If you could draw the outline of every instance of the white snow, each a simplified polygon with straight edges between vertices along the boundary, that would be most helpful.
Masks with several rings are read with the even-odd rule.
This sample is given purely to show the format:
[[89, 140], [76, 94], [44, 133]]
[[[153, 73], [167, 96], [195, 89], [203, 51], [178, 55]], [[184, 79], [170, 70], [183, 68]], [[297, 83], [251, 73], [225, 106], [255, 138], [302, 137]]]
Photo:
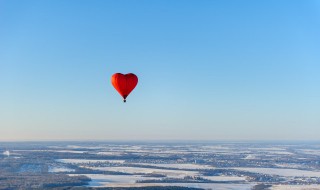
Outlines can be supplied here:
[[202, 178], [207, 179], [213, 181], [245, 181], [246, 179], [246, 177], [232, 176], [201, 176]]
[[83, 148], [87, 149], [91, 149], [92, 150], [105, 148], [106, 147], [98, 146], [91, 146], [93, 147], [89, 146], [81, 146], [73, 145], [69, 145], [65, 147], [68, 147], [66, 148], [75, 149], [83, 149]]
[[161, 164], [145, 163], [140, 163], [138, 164], [143, 165], [154, 166], [167, 168], [184, 169], [215, 169], [215, 167], [207, 165], [191, 164]]
[[320, 150], [308, 149], [299, 149], [299, 152], [306, 154], [315, 155], [320, 156]]
[[252, 188], [255, 184], [242, 184], [222, 183], [224, 184], [218, 183], [136, 183], [137, 180], [150, 179], [160, 179], [162, 178], [144, 177], [140, 175], [113, 175], [91, 174], [68, 174], [71, 176], [80, 175], [84, 175], [92, 179], [88, 186], [91, 187], [136, 187], [159, 186], [172, 186], [189, 187], [206, 189], [225, 190], [248, 190]]
[[81, 159], [57, 159], [58, 162], [67, 163], [75, 164], [90, 163], [98, 163], [102, 162], [101, 163], [105, 162], [112, 163], [120, 163], [120, 164], [125, 162], [125, 160], [97, 160]]
[[147, 174], [152, 174], [150, 173], [157, 174], [162, 174], [168, 176], [166, 177], [179, 178], [183, 178], [186, 176], [194, 176], [199, 175], [199, 172], [193, 171], [178, 170], [160, 169], [149, 168], [131, 167], [87, 167], [87, 168], [104, 171], [110, 171], [127, 173], [134, 174], [140, 173]]
[[247, 148], [251, 150], [264, 151], [285, 151], [286, 149], [285, 148], [273, 147], [257, 147], [253, 148]]
[[296, 169], [303, 168], [303, 166], [299, 164], [287, 163], [283, 163], [279, 164], [275, 164], [275, 166], [285, 168], [291, 168]]
[[76, 170], [64, 167], [49, 167], [49, 170], [48, 171], [52, 173], [61, 172], [73, 172]]
[[266, 154], [281, 155], [293, 155], [293, 153], [285, 151], [266, 151]]
[[247, 160], [251, 159], [255, 159], [256, 158], [255, 155], [250, 154], [248, 155], [243, 159], [249, 159]]
[[87, 151], [82, 151], [68, 150], [51, 150], [54, 152], [68, 153], [77, 153], [81, 154], [86, 152]]
[[273, 185], [271, 189], [272, 190], [320, 190], [320, 185]]
[[289, 169], [271, 168], [251, 168], [240, 167], [236, 168], [231, 168], [229, 169], [233, 169], [245, 171], [256, 173], [259, 173], [272, 175], [276, 175], [288, 177], [293, 177], [298, 176], [303, 177], [320, 177], [320, 171], [310, 171], [294, 169]]
[[102, 155], [113, 155], [111, 156], [118, 155], [122, 155], [122, 153], [120, 152], [99, 152], [95, 154]]
[[10, 156], [10, 152], [9, 151], [5, 151], [4, 150], [3, 155], [8, 156]]
[[[93, 187], [98, 187], [111, 185], [116, 184], [135, 184], [137, 180], [156, 179], [162, 179], [160, 178], [148, 177], [144, 177], [140, 175], [112, 175], [94, 174], [82, 174], [80, 175], [84, 175], [90, 178], [91, 178], [92, 181], [90, 182], [88, 186]], [[70, 174], [70, 176], [73, 176], [78, 175], [80, 174]]]

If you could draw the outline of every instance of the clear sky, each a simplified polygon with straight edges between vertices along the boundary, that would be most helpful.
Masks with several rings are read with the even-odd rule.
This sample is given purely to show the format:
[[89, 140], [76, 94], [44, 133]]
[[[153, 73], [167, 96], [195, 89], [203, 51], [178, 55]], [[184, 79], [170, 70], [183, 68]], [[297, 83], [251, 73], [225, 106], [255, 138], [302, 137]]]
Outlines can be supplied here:
[[[62, 0], [34, 1], [0, 0], [0, 140], [186, 140], [320, 140], [320, 1], [304, 0], [233, 1], [229, 0], [125, 0], [85, 0]], [[127, 73], [135, 73], [139, 78], [139, 84], [124, 104], [120, 96], [112, 87], [110, 81], [111, 75], [116, 72]]]

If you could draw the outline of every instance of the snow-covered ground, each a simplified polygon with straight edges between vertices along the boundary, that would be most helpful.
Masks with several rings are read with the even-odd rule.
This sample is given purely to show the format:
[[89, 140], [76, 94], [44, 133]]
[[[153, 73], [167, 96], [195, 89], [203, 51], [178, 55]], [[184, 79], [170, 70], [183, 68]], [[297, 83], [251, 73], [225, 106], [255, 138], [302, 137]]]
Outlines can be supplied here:
[[99, 152], [95, 154], [102, 155], [108, 155], [112, 156], [117, 155], [121, 155], [124, 153], [118, 152], [113, 152], [107, 151], [109, 152]]
[[293, 155], [293, 153], [286, 151], [266, 151], [266, 154], [275, 155]]
[[256, 173], [259, 173], [272, 175], [276, 175], [288, 177], [297, 177], [295, 176], [302, 177], [320, 177], [320, 171], [310, 171], [294, 169], [290, 169], [272, 168], [250, 168], [242, 167], [238, 167], [236, 168], [231, 168], [229, 169], [233, 169], [245, 171]]
[[[137, 180], [154, 179], [160, 179], [158, 178], [150, 177], [146, 177], [139, 175], [112, 175], [92, 174], [80, 174], [86, 176], [92, 179], [88, 186], [91, 187], [135, 187], [158, 186], [173, 186], [188, 187], [208, 189], [221, 190], [249, 190], [256, 184], [233, 184], [225, 183], [227, 184], [213, 183], [136, 183]], [[81, 175], [79, 174], [70, 174], [70, 176]]]
[[56, 161], [64, 163], [78, 164], [87, 163], [100, 163], [104, 162], [113, 163], [123, 163], [126, 161], [124, 160], [97, 160], [81, 159], [57, 159]]
[[212, 190], [250, 190], [255, 185], [253, 184], [242, 184], [222, 183], [145, 183], [125, 184], [116, 184], [112, 183], [114, 184], [108, 184], [103, 187], [141, 187], [160, 186], [175, 186], [193, 188], [198, 188]]
[[61, 149], [63, 150], [39, 150], [33, 149], [35, 150], [12, 150], [15, 152], [54, 152], [69, 153], [77, 153], [81, 154], [87, 152], [85, 151], [69, 150]]
[[305, 167], [303, 165], [291, 163], [282, 163], [280, 164], [275, 164], [275, 166], [284, 168], [288, 168], [299, 169]]
[[320, 156], [320, 150], [316, 149], [318, 150], [312, 149], [299, 149], [298, 151], [304, 154], [307, 154]]
[[213, 181], [246, 181], [246, 177], [232, 176], [201, 176], [202, 178], [207, 179]]
[[285, 151], [286, 149], [282, 147], [254, 147], [252, 148], [248, 148], [249, 150], [262, 151]]
[[255, 159], [257, 157], [254, 155], [251, 154], [247, 155], [244, 159], [250, 160], [251, 159]]
[[3, 155], [8, 156], [10, 156], [10, 152], [9, 151], [5, 151], [4, 150]]
[[142, 174], [140, 173], [147, 174], [160, 174], [168, 176], [166, 177], [177, 178], [183, 178], [186, 176], [195, 176], [199, 175], [199, 172], [195, 171], [176, 170], [162, 169], [149, 168], [133, 167], [88, 167], [88, 168], [96, 170], [107, 171], [121, 172], [125, 173], [134, 174]]
[[[223, 184], [215, 183], [171, 183], [170, 185], [172, 186], [176, 186], [194, 188], [208, 189], [217, 190], [250, 190], [255, 185], [253, 184], [237, 184], [227, 183]], [[167, 185], [166, 183], [165, 185]]]
[[87, 151], [83, 151], [69, 150], [51, 150], [54, 152], [68, 153], [76, 153], [81, 154], [86, 152]]
[[[84, 174], [92, 179], [89, 185], [93, 187], [131, 187], [154, 186], [176, 186], [223, 190], [249, 190], [257, 183], [252, 181], [255, 177], [241, 176], [240, 178], [241, 173], [232, 171], [232, 169], [250, 172], [262, 174], [284, 176], [279, 178], [285, 180], [284, 184], [294, 184], [293, 180], [299, 181], [298, 184], [304, 184], [316, 183], [315, 177], [320, 177], [320, 172], [312, 165], [305, 164], [317, 161], [317, 156], [320, 155], [320, 151], [312, 146], [299, 145], [297, 148], [284, 145], [273, 146], [273, 145], [256, 144], [243, 145], [235, 144], [207, 145], [155, 145], [144, 144], [135, 146], [133, 145], [106, 145], [100, 144], [94, 148], [86, 146], [69, 146], [56, 149], [56, 152], [76, 153], [88, 153], [90, 159], [59, 159], [58, 162], [75, 164], [81, 167], [89, 168], [95, 170], [126, 173], [127, 175]], [[161, 179], [168, 178], [182, 179], [188, 176], [194, 176], [213, 181], [218, 183], [161, 183]], [[298, 190], [297, 189], [320, 189], [317, 185], [311, 186], [277, 185], [269, 189], [281, 190], [286, 189]], [[215, 172], [214, 169], [231, 169], [220, 176], [205, 176]], [[149, 180], [160, 180], [160, 183], [135, 183], [140, 180]], [[50, 172], [63, 172], [68, 171], [61, 168], [52, 168]], [[300, 177], [310, 178], [311, 182], [306, 179], [297, 179]], [[149, 174], [161, 174], [159, 178]], [[175, 160], [173, 155], [182, 158]], [[130, 155], [138, 155], [139, 157], [133, 156], [131, 159]], [[301, 161], [301, 162], [296, 159], [306, 159]], [[98, 164], [100, 163], [112, 163], [110, 164]], [[164, 169], [155, 168], [153, 167], [160, 167]], [[89, 165], [88, 163], [98, 163]], [[102, 158], [105, 160], [96, 160]], [[109, 160], [113, 158], [118, 160]]]
[[49, 167], [49, 170], [47, 170], [51, 173], [64, 172], [73, 172], [76, 170], [64, 167]]
[[94, 150], [97, 149], [102, 149], [106, 147], [102, 146], [85, 146], [71, 145], [69, 145], [65, 147], [72, 149], [84, 149], [82, 148]]
[[[155, 179], [159, 179], [161, 178], [148, 177], [144, 177], [141, 175], [112, 175], [94, 174], [81, 174], [91, 178], [92, 181], [90, 182], [88, 186], [95, 187], [100, 187], [107, 186], [113, 184], [135, 184], [138, 180], [142, 180], [151, 179], [149, 180]], [[79, 175], [79, 174], [70, 174], [70, 176], [72, 176]]]
[[320, 185], [275, 185], [273, 186], [272, 186], [271, 190], [320, 190]]
[[215, 167], [207, 165], [191, 164], [161, 164], [145, 163], [139, 163], [139, 165], [143, 165], [152, 166], [168, 168], [181, 169], [215, 169]]

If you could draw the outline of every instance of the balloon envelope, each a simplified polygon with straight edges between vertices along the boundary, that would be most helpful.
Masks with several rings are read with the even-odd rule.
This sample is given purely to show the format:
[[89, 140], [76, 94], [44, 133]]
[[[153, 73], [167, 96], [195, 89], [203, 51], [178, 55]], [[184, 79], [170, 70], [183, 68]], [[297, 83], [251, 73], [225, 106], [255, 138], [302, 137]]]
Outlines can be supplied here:
[[125, 103], [127, 97], [132, 91], [136, 86], [138, 82], [138, 78], [135, 74], [131, 73], [125, 74], [118, 73], [114, 73], [111, 78], [111, 82], [114, 87], [119, 93], [123, 98]]

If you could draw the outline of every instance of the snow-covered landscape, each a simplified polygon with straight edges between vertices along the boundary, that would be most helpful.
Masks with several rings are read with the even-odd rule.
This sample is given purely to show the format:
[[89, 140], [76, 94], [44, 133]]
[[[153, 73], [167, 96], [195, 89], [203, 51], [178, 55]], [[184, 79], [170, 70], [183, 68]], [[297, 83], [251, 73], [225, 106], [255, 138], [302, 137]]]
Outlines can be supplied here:
[[136, 143], [92, 142], [88, 143], [76, 142], [52, 142], [52, 143], [33, 145], [11, 143], [2, 153], [0, 163], [4, 166], [13, 163], [20, 163], [13, 166], [17, 168], [6, 169], [2, 167], [3, 174], [14, 171], [19, 175], [29, 174], [45, 176], [61, 176], [67, 181], [74, 181], [75, 186], [82, 186], [88, 188], [110, 187], [114, 188], [145, 187], [173, 187], [228, 190], [273, 189], [277, 190], [292, 189], [320, 189], [320, 168], [319, 145], [315, 143], [303, 144], [249, 143], [214, 142], [210, 143], [181, 143], [177, 142], [167, 143], [154, 143], [150, 142]]

